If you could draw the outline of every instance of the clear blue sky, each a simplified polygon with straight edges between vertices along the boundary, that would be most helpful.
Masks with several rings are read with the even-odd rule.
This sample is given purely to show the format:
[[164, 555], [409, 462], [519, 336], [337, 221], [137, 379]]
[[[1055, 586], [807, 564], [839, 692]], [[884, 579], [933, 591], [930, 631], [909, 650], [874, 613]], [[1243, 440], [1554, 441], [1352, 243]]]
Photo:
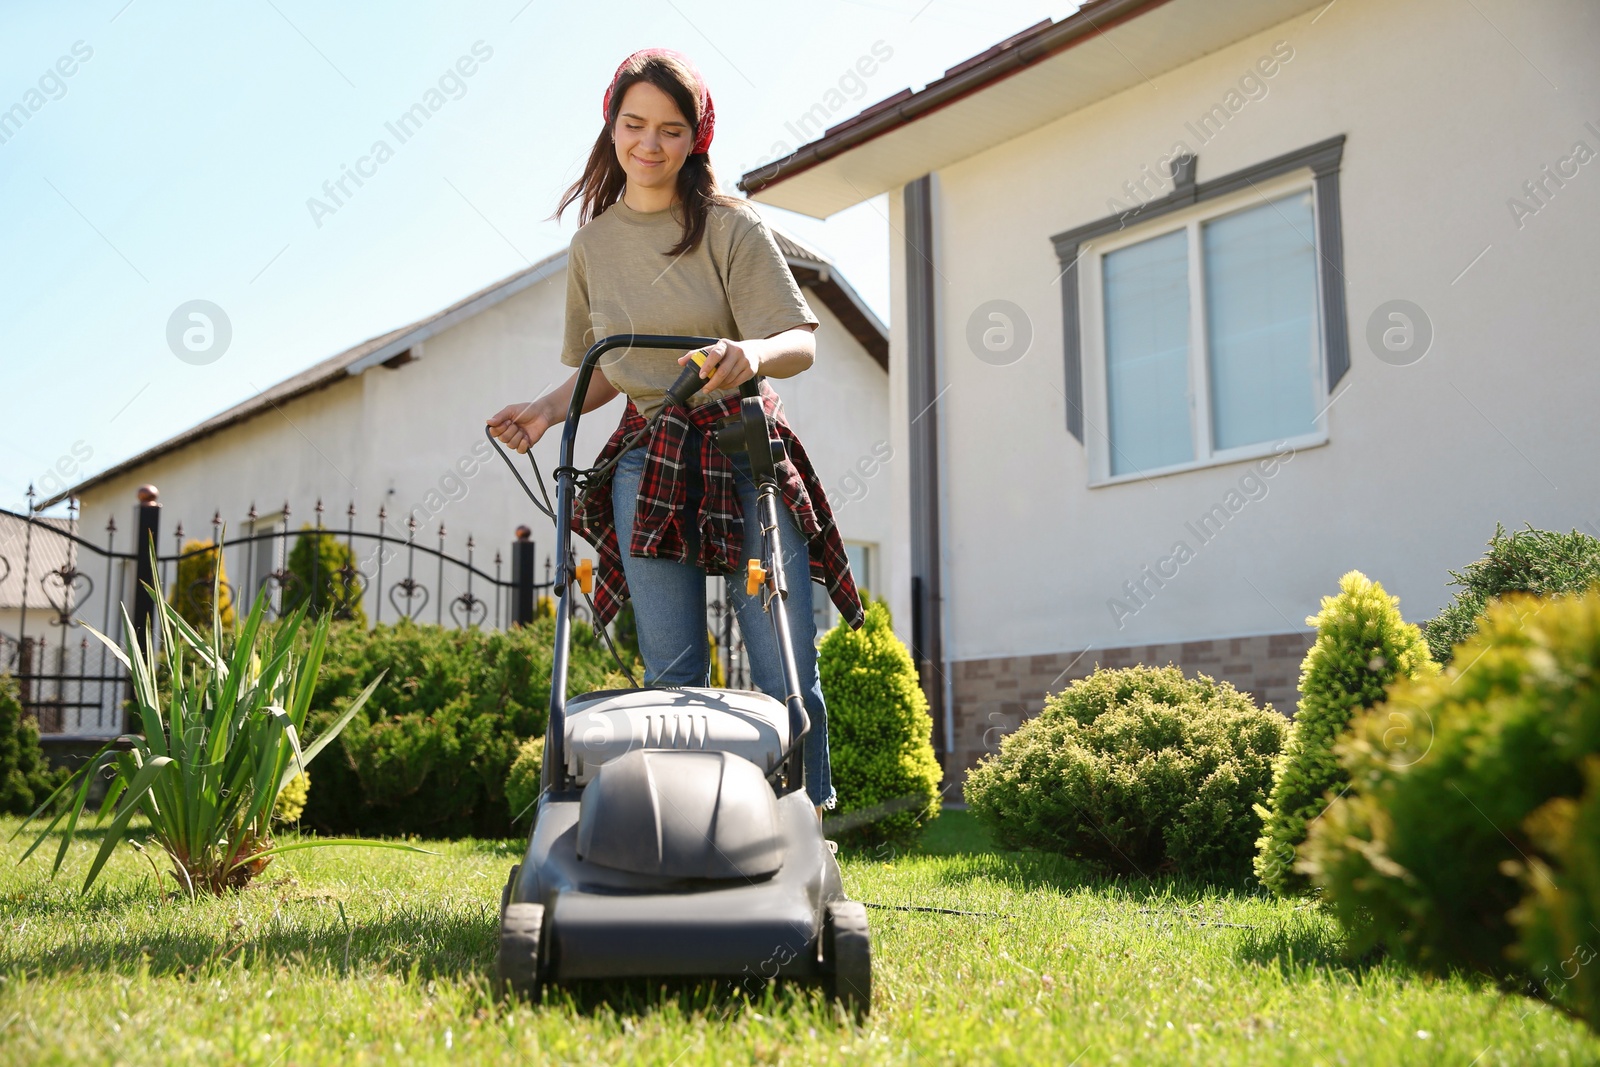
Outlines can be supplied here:
[[[818, 0], [806, 3], [666, 2], [313, 3], [308, 0], [253, 0], [232, 4], [112, 0], [72, 4], [0, 0], [0, 111], [19, 103], [35, 107], [20, 129], [0, 131], [0, 458], [0, 506], [21, 511], [27, 488], [65, 456], [76, 469], [68, 484], [138, 452], [346, 347], [420, 317], [565, 246], [574, 228], [575, 209], [559, 224], [546, 220], [600, 130], [600, 96], [617, 63], [635, 48], [660, 44], [687, 52], [703, 70], [716, 100], [718, 123], [711, 157], [725, 188], [794, 137], [786, 126], [822, 99], [878, 41], [893, 53], [862, 86], [846, 81], [836, 122], [907, 86], [918, 88], [950, 66], [1042, 18], [1069, 15], [1074, 5], [1023, 0]], [[888, 323], [888, 232], [882, 197], [821, 221], [766, 207], [767, 217], [830, 254], [876, 312]], [[167, 345], [168, 320], [181, 303], [208, 299], [227, 313], [233, 338], [222, 358], [201, 366], [179, 360]], [[477, 45], [493, 53], [458, 83], [422, 130], [401, 144], [384, 126], [416, 102]], [[306, 203], [383, 138], [395, 151], [334, 214], [315, 219]]]

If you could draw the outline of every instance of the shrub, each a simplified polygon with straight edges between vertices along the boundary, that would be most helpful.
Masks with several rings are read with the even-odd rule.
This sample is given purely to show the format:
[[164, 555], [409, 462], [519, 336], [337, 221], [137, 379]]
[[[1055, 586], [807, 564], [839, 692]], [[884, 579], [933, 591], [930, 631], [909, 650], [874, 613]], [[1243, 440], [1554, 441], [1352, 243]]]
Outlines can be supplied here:
[[69, 775], [65, 769], [51, 769], [46, 765], [40, 744], [38, 725], [24, 712], [16, 679], [8, 673], [0, 673], [0, 813], [24, 815], [31, 814]]
[[1585, 786], [1582, 798], [1555, 797], [1533, 813], [1524, 825], [1544, 860], [1533, 856], [1512, 863], [1528, 893], [1510, 916], [1521, 937], [1510, 953], [1531, 977], [1526, 990], [1557, 1001], [1584, 1018], [1592, 1029], [1600, 1030], [1600, 972], [1596, 933], [1600, 928], [1600, 759], [1590, 756], [1585, 761]]
[[283, 612], [287, 614], [309, 599], [313, 616], [331, 612], [334, 619], [355, 622], [365, 629], [367, 618], [361, 603], [362, 588], [352, 577], [358, 571], [351, 547], [330, 531], [315, 532], [308, 523], [303, 525], [288, 559], [287, 568], [294, 578], [285, 583], [283, 594]]
[[203, 633], [211, 630], [215, 616], [220, 616], [221, 625], [227, 631], [234, 630], [237, 622], [231, 592], [227, 583], [225, 563], [214, 542], [207, 540], [191, 540], [185, 543], [170, 598], [180, 616], [197, 631]]
[[505, 794], [509, 810], [510, 823], [515, 826], [524, 827], [530, 825], [534, 816], [535, 806], [541, 791], [541, 779], [544, 755], [545, 736], [537, 736], [522, 742], [509, 770], [505, 787]]
[[274, 804], [273, 818], [276, 823], [292, 824], [298, 821], [303, 813], [308, 794], [310, 783], [310, 772], [306, 770], [287, 781], [280, 790]]
[[1423, 627], [1433, 658], [1442, 664], [1449, 664], [1454, 647], [1471, 637], [1489, 600], [1513, 592], [1555, 595], [1582, 591], [1600, 581], [1600, 540], [1575, 530], [1564, 534], [1526, 528], [1507, 536], [1499, 523], [1483, 557], [1467, 566], [1464, 572], [1450, 571], [1452, 585], [1462, 586], [1454, 601]]
[[[522, 740], [543, 734], [547, 720], [554, 622], [546, 619], [506, 631], [462, 630], [403, 620], [396, 624], [380, 624], [370, 632], [352, 622], [333, 622], [321, 682], [331, 716], [382, 670], [387, 672], [363, 713], [350, 723], [336, 745], [337, 754], [320, 766], [301, 821], [323, 832], [399, 835], [502, 837], [510, 831], [505, 792], [506, 777]], [[618, 685], [614, 662], [588, 626], [573, 625], [568, 683], [571, 694]]]
[[974, 811], [1004, 847], [1052, 850], [1124, 873], [1148, 875], [1160, 872], [1233, 876], [1248, 873], [1262, 822], [1254, 807], [1265, 799], [1271, 786], [1272, 761], [1282, 748], [1288, 724], [1276, 710], [1258, 708], [1248, 695], [1203, 674], [1188, 680], [1176, 666], [1099, 669], [1048, 699], [1039, 715], [1002, 740], [999, 751], [984, 758], [970, 773], [963, 793]]
[[[1542, 864], [1560, 896], [1572, 901], [1593, 884], [1592, 836], [1579, 849], [1552, 844], [1570, 807], [1559, 803], [1584, 797], [1586, 760], [1600, 753], [1600, 590], [1582, 596], [1547, 599], [1512, 593], [1490, 606], [1476, 635], [1457, 649], [1456, 662], [1439, 674], [1394, 683], [1386, 700], [1359, 716], [1336, 748], [1352, 786], [1312, 828], [1302, 852], [1302, 869], [1322, 888], [1357, 952], [1378, 943], [1406, 961], [1440, 974], [1461, 966], [1508, 980], [1528, 975], [1509, 952], [1517, 934], [1507, 914], [1524, 900], [1526, 883], [1546, 876], [1523, 870], [1527, 858]], [[1562, 930], [1560, 916], [1577, 911], [1548, 905], [1524, 910], [1529, 929]], [[1540, 950], [1539, 958], [1570, 956], [1572, 943]]]
[[853, 631], [843, 619], [824, 636], [819, 652], [819, 671], [828, 714], [832, 781], [838, 794], [843, 829], [833, 831], [840, 839], [857, 843], [903, 843], [914, 839], [939, 812], [939, 785], [942, 773], [931, 744], [932, 718], [908, 649], [894, 634], [886, 602], [869, 600], [862, 628]]
[[1257, 810], [1266, 823], [1255, 861], [1256, 876], [1279, 896], [1303, 893], [1310, 887], [1303, 873], [1293, 868], [1297, 848], [1305, 839], [1307, 825], [1322, 814], [1330, 793], [1342, 789], [1348, 780], [1333, 751], [1333, 742], [1346, 728], [1354, 712], [1378, 702], [1394, 677], [1438, 672], [1418, 627], [1404, 622], [1398, 610], [1399, 600], [1355, 570], [1341, 577], [1339, 595], [1322, 598], [1320, 613], [1305, 620], [1317, 629], [1317, 638], [1301, 664], [1299, 707], [1285, 747], [1275, 765], [1273, 790], [1268, 806]]

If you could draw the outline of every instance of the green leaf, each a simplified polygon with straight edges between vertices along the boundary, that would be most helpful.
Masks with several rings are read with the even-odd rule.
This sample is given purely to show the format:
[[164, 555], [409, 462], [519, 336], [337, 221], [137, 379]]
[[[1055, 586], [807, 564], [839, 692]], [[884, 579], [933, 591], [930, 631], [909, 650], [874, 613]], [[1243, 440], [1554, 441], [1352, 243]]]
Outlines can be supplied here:
[[361, 709], [387, 673], [387, 668], [376, 677], [306, 751], [301, 765], [307, 765], [336, 737]]
[[149, 790], [156, 779], [174, 761], [167, 757], [158, 757], [142, 768], [129, 786], [123, 808], [108, 829], [82, 887], [85, 893], [90, 888], [117, 844], [122, 841], [128, 825], [139, 806], [139, 802]]
[[231, 870], [263, 858], [301, 849], [340, 846], [370, 847], [387, 848], [414, 852], [429, 855], [440, 855], [436, 852], [403, 842], [353, 838], [303, 841], [273, 847], [253, 854], [232, 864], [228, 869]]

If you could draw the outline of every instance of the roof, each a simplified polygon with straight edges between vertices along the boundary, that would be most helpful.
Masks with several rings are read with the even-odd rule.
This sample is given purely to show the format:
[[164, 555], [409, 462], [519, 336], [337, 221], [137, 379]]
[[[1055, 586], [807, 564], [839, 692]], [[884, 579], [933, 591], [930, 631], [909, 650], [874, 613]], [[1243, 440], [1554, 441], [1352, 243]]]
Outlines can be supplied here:
[[[379, 365], [398, 366], [410, 360], [411, 347], [565, 269], [568, 255], [565, 248], [430, 315], [370, 339], [319, 362], [188, 429], [59, 492], [35, 506], [39, 511], [145, 464], [305, 394], [318, 390]], [[768, 222], [798, 284], [811, 290], [882, 368], [887, 369], [889, 345], [887, 329], [833, 265], [831, 259]]]
[[25, 548], [27, 557], [28, 589], [28, 607], [41, 612], [39, 628], [43, 629], [44, 611], [48, 610], [47, 591], [58, 598], [62, 595], [61, 586], [47, 587], [40, 584], [44, 576], [67, 565], [76, 555], [71, 552], [72, 540], [57, 533], [76, 534], [77, 519], [35, 517], [33, 523], [47, 529], [36, 529], [28, 536], [28, 521], [10, 513], [0, 512], [0, 556], [5, 562], [0, 564], [0, 608], [19, 608], [22, 603]]
[[1149, 0], [1093, 0], [1059, 22], [1046, 19], [945, 70], [944, 75], [914, 92], [909, 87], [824, 130], [821, 137], [745, 174], [736, 184], [753, 200], [821, 218], [995, 146], [1126, 89], [1154, 82], [1160, 75], [1310, 9], [1327, 6], [1324, 0]]

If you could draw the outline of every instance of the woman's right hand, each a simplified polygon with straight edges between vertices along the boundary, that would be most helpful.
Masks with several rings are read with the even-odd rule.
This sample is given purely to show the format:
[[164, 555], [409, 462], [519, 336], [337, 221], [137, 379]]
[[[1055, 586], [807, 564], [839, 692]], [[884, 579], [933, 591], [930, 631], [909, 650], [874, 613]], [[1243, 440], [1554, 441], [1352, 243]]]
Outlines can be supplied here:
[[519, 453], [525, 453], [536, 444], [552, 424], [539, 401], [509, 404], [487, 420], [494, 436], [503, 443], [513, 448]]

